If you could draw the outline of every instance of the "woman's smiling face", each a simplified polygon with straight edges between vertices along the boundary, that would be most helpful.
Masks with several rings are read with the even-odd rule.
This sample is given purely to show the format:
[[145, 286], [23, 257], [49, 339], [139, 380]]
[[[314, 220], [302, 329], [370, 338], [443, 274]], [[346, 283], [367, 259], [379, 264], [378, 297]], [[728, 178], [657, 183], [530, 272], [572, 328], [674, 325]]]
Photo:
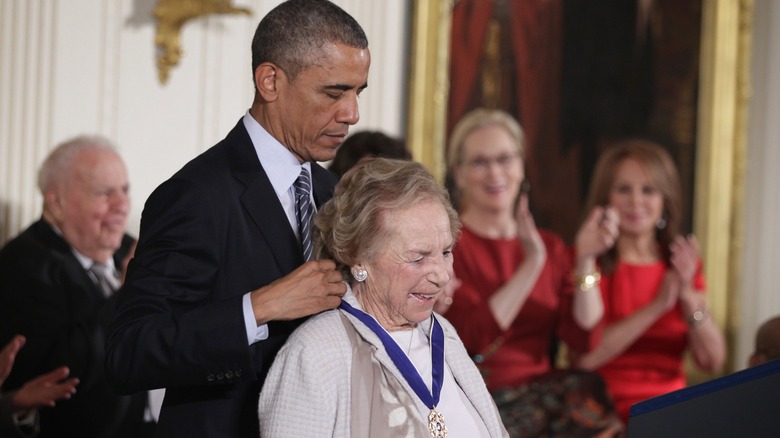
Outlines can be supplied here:
[[496, 211], [502, 210], [511, 212], [524, 176], [523, 162], [516, 143], [509, 133], [501, 126], [497, 124], [492, 124], [476, 129], [464, 138], [462, 149], [462, 161], [456, 170], [455, 177], [457, 185], [465, 205], [469, 208], [475, 208]]
[[454, 241], [447, 212], [438, 200], [423, 200], [406, 209], [384, 212], [381, 219], [384, 232], [383, 241], [375, 246], [379, 249], [373, 259], [360, 265], [368, 271], [368, 277], [364, 283], [358, 283], [358, 298], [365, 311], [375, 317], [384, 328], [390, 331], [408, 329], [430, 317], [436, 297], [451, 278], [453, 261], [451, 251]]
[[609, 193], [610, 205], [617, 209], [620, 217], [620, 232], [625, 235], [636, 236], [654, 235], [656, 227], [663, 214], [664, 206], [664, 196], [649, 176], [645, 168], [637, 161], [631, 158], [627, 158], [618, 165], [613, 183]]

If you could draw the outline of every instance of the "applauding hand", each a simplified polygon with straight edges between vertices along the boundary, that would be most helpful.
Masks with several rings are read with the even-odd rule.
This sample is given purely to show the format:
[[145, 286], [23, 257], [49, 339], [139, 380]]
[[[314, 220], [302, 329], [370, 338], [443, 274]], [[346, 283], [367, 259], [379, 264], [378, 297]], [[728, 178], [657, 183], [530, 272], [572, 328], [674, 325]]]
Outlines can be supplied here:
[[[65, 379], [69, 373], [68, 367], [61, 367], [37, 377], [27, 382], [15, 392], [12, 398], [12, 408], [16, 414], [25, 414], [33, 410], [43, 407], [53, 407], [57, 401], [70, 398], [76, 391], [76, 386], [80, 381], [76, 378]], [[16, 335], [0, 352], [0, 386], [10, 373], [17, 354], [27, 340], [24, 336]]]

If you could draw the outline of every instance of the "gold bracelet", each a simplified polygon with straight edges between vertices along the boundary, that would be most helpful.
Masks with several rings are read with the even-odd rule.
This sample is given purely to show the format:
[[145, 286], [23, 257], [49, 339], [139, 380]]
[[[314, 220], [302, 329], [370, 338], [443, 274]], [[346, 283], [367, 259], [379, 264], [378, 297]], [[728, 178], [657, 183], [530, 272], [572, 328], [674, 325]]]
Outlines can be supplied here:
[[601, 277], [600, 273], [598, 271], [594, 271], [594, 272], [584, 275], [575, 278], [575, 282], [578, 286], [579, 290], [583, 291], [587, 291], [599, 285]]

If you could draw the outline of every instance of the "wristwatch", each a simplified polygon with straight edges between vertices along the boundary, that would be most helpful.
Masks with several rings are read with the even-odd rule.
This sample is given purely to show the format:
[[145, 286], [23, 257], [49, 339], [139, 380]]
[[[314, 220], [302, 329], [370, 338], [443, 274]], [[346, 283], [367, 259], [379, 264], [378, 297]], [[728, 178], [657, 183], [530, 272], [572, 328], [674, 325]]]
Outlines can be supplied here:
[[708, 313], [705, 308], [702, 307], [695, 310], [689, 317], [687, 321], [689, 325], [694, 327], [699, 325], [705, 321], [708, 315]]

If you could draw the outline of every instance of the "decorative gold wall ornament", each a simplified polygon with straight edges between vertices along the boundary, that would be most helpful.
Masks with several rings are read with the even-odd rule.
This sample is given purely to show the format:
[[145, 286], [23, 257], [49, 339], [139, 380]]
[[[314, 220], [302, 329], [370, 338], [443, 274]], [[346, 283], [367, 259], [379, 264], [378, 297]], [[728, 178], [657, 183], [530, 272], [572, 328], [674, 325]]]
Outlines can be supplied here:
[[179, 63], [183, 52], [181, 44], [181, 29], [187, 21], [204, 16], [220, 14], [241, 14], [252, 15], [252, 11], [247, 8], [236, 7], [231, 4], [231, 0], [158, 0], [157, 4], [153, 11], [153, 15], [157, 20], [157, 28], [155, 38], [155, 44], [157, 48], [157, 58], [158, 76], [161, 83], [165, 84], [168, 80], [171, 68]]

